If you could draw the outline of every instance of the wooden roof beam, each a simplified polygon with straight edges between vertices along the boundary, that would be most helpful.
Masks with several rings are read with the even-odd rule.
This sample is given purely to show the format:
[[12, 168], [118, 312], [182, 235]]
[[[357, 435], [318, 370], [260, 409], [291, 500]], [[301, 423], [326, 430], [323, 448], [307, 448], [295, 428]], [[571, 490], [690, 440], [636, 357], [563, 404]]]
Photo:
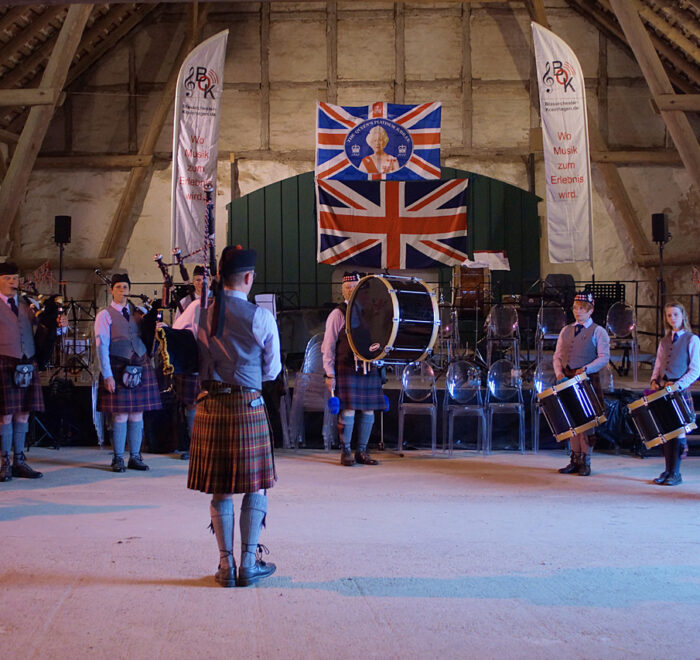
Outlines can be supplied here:
[[[25, 192], [31, 172], [54, 111], [53, 104], [32, 107], [0, 191], [0, 217], [7, 221], [7, 229], [0, 237], [0, 251], [7, 253], [18, 209]], [[50, 59], [46, 67], [42, 80], [42, 87], [62, 89], [75, 51], [79, 44], [82, 32], [92, 9], [92, 5], [72, 5], [69, 9]]]
[[35, 18], [29, 25], [27, 29], [21, 30], [8, 42], [0, 49], [0, 62], [4, 63], [10, 61], [20, 50], [24, 46], [40, 36], [52, 21], [56, 20], [66, 12], [65, 6], [58, 6], [56, 7], [48, 8], [40, 15]]
[[[133, 209], [135, 203], [143, 193], [143, 184], [152, 171], [152, 165], [134, 167], [131, 171], [99, 254], [99, 258], [114, 258], [115, 267], [119, 266], [127, 247], [137, 220], [134, 216]], [[156, 144], [172, 105], [180, 67], [187, 56], [197, 43], [198, 36], [205, 24], [210, 5], [205, 3], [200, 10], [196, 20], [196, 29], [187, 31], [179, 52], [174, 62], [161, 95], [160, 102], [154, 113], [138, 154], [146, 157], [152, 155]], [[196, 33], [197, 39], [193, 38]]]
[[[613, 9], [632, 49], [653, 96], [656, 97], [663, 94], [673, 94], [674, 90], [669, 80], [640, 17], [638, 0], [610, 0]], [[700, 146], [693, 130], [685, 114], [673, 111], [661, 111], [661, 115], [685, 166], [695, 184], [700, 186]]]
[[4, 89], [0, 89], [0, 106], [7, 106], [14, 107], [19, 106], [52, 105], [56, 103], [61, 91], [54, 88], [37, 88], [35, 89], [14, 89], [8, 90]]
[[656, 96], [652, 100], [652, 105], [657, 113], [663, 110], [669, 111], [673, 110], [689, 112], [696, 112], [700, 113], [700, 94], [661, 94]]

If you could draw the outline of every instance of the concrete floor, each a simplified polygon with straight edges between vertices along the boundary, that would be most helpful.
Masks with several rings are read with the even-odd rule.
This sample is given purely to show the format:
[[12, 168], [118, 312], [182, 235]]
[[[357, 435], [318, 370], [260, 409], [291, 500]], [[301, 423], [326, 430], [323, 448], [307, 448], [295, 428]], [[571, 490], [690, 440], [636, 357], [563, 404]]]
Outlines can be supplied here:
[[208, 496], [185, 489], [186, 463], [164, 455], [146, 455], [151, 472], [114, 474], [107, 470], [110, 453], [93, 447], [33, 448], [29, 455], [30, 464], [46, 473], [41, 481], [15, 480], [0, 485], [0, 652], [3, 658], [479, 658], [692, 658], [700, 657], [700, 459], [693, 457], [683, 463], [684, 485], [673, 488], [649, 484], [662, 468], [662, 459], [594, 454], [592, 477], [564, 476], [554, 470], [567, 462], [563, 452], [482, 456], [466, 451], [452, 459], [423, 452], [377, 454], [382, 466], [342, 468], [335, 453], [277, 451], [278, 484], [270, 491], [268, 526], [260, 540], [270, 548], [278, 573], [255, 587], [222, 589], [212, 579], [219, 555], [208, 528]]

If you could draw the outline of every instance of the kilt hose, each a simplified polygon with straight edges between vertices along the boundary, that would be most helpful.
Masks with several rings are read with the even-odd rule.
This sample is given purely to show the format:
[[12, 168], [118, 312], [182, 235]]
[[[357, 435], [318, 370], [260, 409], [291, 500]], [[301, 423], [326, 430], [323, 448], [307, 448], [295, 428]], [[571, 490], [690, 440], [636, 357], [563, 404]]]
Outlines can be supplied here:
[[26, 412], [41, 412], [45, 410], [42, 390], [37, 369], [37, 364], [32, 360], [34, 371], [31, 384], [25, 388], [18, 388], [14, 382], [15, 367], [20, 363], [19, 359], [13, 357], [0, 355], [0, 415], [7, 415]]
[[193, 407], [196, 403], [197, 397], [200, 391], [199, 378], [199, 374], [174, 374], [172, 378], [173, 388], [178, 400], [187, 407]]
[[233, 392], [229, 394], [213, 394], [197, 404], [195, 419], [190, 448], [190, 458], [187, 488], [211, 494], [248, 493], [272, 487], [276, 478], [267, 413], [264, 404], [252, 409], [249, 403], [262, 396], [256, 392]]
[[385, 402], [380, 375], [376, 368], [371, 368], [366, 375], [361, 371], [356, 371], [354, 367], [339, 363], [336, 367], [336, 395], [340, 401], [340, 409], [361, 410], [384, 410]]
[[126, 388], [121, 381], [121, 372], [113, 367], [113, 371], [116, 384], [115, 393], [110, 393], [105, 389], [103, 376], [100, 374], [98, 393], [97, 410], [104, 413], [134, 413], [146, 411], [158, 410], [162, 408], [159, 387], [155, 371], [147, 354], [138, 360], [131, 363], [143, 367], [141, 384], [134, 388]]

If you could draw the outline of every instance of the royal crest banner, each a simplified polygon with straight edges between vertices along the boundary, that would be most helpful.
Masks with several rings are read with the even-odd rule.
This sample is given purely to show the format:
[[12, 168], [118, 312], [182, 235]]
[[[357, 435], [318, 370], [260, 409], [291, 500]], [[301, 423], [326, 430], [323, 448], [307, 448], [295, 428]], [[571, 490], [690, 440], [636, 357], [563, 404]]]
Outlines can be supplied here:
[[[201, 248], [203, 244], [206, 198], [203, 188], [210, 183], [216, 192], [218, 144], [223, 86], [223, 72], [228, 30], [224, 30], [208, 39], [195, 48], [185, 59], [179, 73], [176, 90], [174, 113], [171, 212], [172, 227], [171, 232], [172, 248], [179, 247], [183, 254], [187, 255]], [[189, 258], [200, 262], [207, 257], [196, 255]]]
[[588, 126], [583, 72], [577, 58], [569, 46], [552, 32], [533, 22], [532, 24], [539, 92], [546, 181], [546, 197], [548, 230], [549, 258], [552, 263], [592, 261], [592, 202]]
[[333, 265], [343, 264], [390, 269], [422, 269], [443, 265], [460, 266], [467, 258], [467, 179], [424, 181], [338, 181], [319, 179], [316, 183], [318, 219], [318, 262]]
[[316, 178], [321, 179], [354, 180], [412, 180], [437, 179], [441, 176], [440, 153], [441, 104], [437, 102], [414, 105], [404, 105], [376, 102], [371, 105], [355, 107], [340, 106], [319, 102], [317, 110]]

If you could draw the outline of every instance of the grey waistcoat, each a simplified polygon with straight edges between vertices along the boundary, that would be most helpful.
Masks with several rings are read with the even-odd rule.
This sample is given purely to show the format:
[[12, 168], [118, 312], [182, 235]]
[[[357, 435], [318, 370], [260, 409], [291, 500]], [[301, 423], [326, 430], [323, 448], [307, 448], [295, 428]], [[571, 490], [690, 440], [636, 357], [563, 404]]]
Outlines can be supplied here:
[[565, 327], [562, 332], [565, 333], [563, 340], [565, 348], [564, 355], [563, 364], [572, 369], [576, 369], [580, 368], [596, 359], [597, 355], [597, 348], [593, 341], [593, 337], [595, 330], [598, 326], [593, 322], [588, 328], [582, 328], [577, 337], [575, 334], [575, 324], [571, 324]]
[[213, 368], [223, 382], [258, 389], [262, 388], [262, 350], [253, 332], [253, 319], [257, 309], [256, 305], [240, 298], [222, 295], [221, 303], [224, 307], [223, 331], [221, 337], [209, 337], [209, 348]]
[[676, 380], [682, 377], [688, 369], [689, 363], [689, 344], [693, 334], [687, 331], [683, 335], [679, 336], [675, 344], [672, 341], [672, 335], [667, 335], [662, 338], [661, 342], [664, 346], [665, 363], [662, 372], [665, 379], [669, 379]]
[[123, 314], [110, 305], [106, 308], [111, 318], [109, 354], [129, 360], [134, 353], [141, 358], [146, 352], [146, 348], [139, 335], [139, 330], [132, 313], [128, 322], [124, 318]]
[[18, 306], [19, 312], [17, 318], [6, 303], [0, 300], [0, 355], [21, 359], [24, 356], [31, 359], [35, 353], [32, 318], [29, 308], [24, 301], [20, 300]]

